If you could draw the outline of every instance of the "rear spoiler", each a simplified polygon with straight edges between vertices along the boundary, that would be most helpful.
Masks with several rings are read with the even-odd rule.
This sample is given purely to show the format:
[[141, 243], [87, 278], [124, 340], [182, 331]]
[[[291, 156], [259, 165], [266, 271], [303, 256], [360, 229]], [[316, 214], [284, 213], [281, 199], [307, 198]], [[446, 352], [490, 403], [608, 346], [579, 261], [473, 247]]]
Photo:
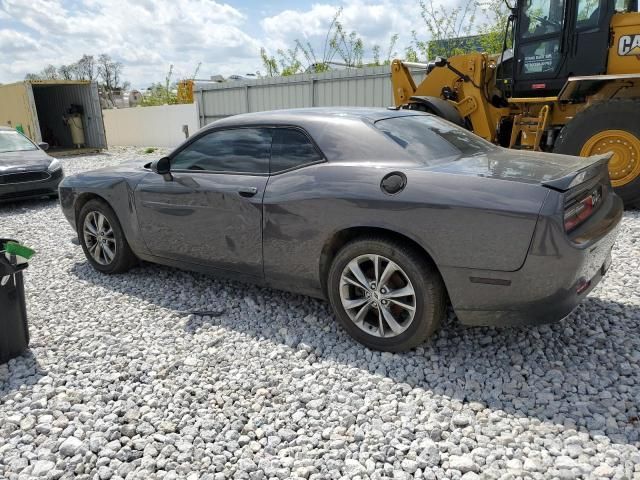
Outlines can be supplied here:
[[607, 153], [585, 157], [582, 166], [575, 171], [562, 177], [542, 182], [542, 185], [555, 190], [564, 192], [595, 177], [601, 173], [603, 165], [606, 169], [609, 161], [613, 154], [611, 151]]

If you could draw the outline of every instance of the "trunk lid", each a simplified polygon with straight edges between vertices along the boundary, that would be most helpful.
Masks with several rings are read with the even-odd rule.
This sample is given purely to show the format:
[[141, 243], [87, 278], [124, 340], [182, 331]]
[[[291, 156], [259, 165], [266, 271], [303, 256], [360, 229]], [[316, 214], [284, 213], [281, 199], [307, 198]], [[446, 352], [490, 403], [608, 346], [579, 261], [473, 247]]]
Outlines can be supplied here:
[[603, 168], [607, 168], [607, 163], [611, 154], [606, 154], [588, 157], [582, 157], [539, 152], [521, 151], [515, 151], [502, 148], [498, 148], [485, 154], [461, 158], [430, 168], [434, 171], [456, 174], [469, 175], [533, 184], [540, 184], [559, 191], [564, 191], [599, 174]]

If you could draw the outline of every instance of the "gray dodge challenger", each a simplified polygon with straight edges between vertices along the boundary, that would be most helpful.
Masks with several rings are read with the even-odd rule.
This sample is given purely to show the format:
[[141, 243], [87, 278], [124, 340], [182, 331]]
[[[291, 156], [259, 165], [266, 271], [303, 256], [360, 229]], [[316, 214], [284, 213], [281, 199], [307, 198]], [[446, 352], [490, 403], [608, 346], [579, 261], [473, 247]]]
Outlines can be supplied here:
[[374, 350], [403, 351], [424, 342], [437, 328], [449, 302], [462, 324], [503, 326], [556, 321], [568, 315], [606, 273], [623, 208], [621, 200], [612, 192], [607, 167], [608, 156], [579, 157], [512, 151], [492, 145], [469, 132], [432, 115], [407, 110], [319, 108], [245, 114], [219, 120], [203, 128], [167, 156], [146, 164], [134, 163], [68, 176], [59, 188], [62, 211], [75, 230], [90, 265], [104, 273], [122, 273], [141, 260], [220, 275], [328, 299], [340, 324], [357, 340]]

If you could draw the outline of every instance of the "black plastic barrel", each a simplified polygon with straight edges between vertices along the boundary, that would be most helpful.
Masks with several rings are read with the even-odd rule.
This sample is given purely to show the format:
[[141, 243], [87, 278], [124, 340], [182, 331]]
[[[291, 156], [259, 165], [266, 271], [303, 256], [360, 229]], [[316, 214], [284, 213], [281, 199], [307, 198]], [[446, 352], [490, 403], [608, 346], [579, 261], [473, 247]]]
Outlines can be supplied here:
[[27, 267], [26, 263], [17, 265], [15, 261], [7, 258], [4, 252], [4, 246], [8, 239], [0, 239], [0, 285], [5, 277], [9, 277], [5, 284], [0, 286], [0, 365], [21, 354], [29, 347], [29, 336], [26, 309], [23, 276], [22, 271]]

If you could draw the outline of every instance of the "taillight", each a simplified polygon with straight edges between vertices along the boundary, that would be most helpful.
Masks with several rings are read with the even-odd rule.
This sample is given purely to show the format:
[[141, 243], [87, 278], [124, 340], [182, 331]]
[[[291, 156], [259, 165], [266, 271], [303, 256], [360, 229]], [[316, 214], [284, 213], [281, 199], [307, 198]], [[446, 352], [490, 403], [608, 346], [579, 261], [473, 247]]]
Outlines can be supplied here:
[[600, 202], [601, 198], [601, 188], [599, 187], [591, 191], [574, 201], [572, 201], [566, 206], [564, 216], [564, 223], [565, 231], [568, 232], [574, 229], [585, 221], [593, 214]]

